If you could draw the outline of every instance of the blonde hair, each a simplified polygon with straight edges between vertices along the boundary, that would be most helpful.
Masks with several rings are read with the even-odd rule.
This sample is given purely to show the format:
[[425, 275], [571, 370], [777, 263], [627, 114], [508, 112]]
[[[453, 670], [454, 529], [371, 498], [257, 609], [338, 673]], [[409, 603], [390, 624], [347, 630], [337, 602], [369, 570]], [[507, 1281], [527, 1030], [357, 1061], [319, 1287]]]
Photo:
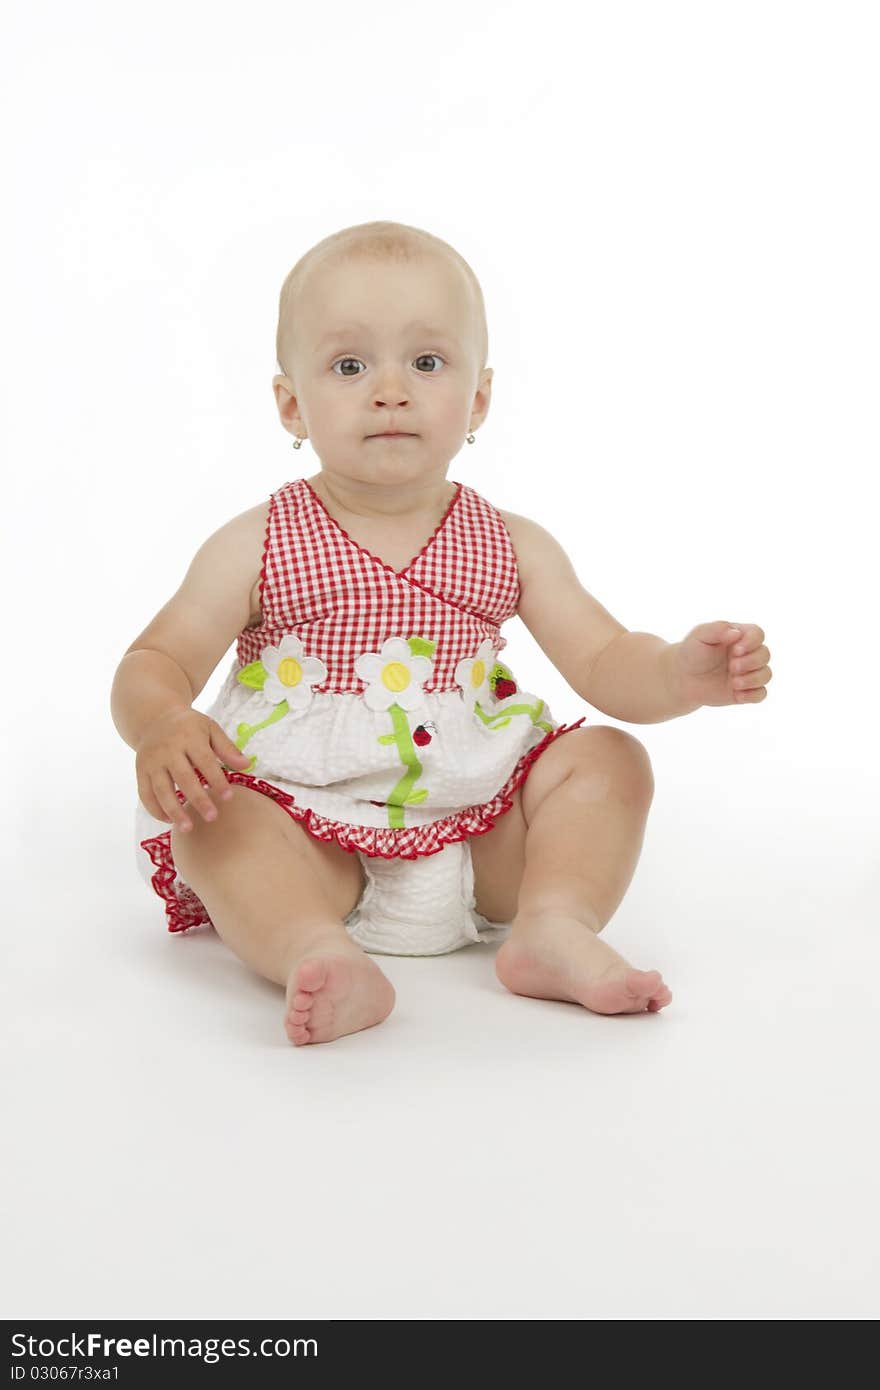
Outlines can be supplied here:
[[295, 333], [296, 301], [311, 272], [317, 265], [335, 257], [345, 259], [364, 258], [407, 261], [423, 254], [440, 254], [462, 270], [470, 287], [475, 315], [480, 371], [485, 366], [488, 355], [488, 334], [484, 300], [479, 281], [469, 264], [451, 245], [425, 230], [393, 221], [373, 221], [348, 227], [329, 235], [311, 248], [300, 258], [287, 275], [281, 288], [276, 336], [276, 353], [279, 371], [287, 374], [283, 359]]

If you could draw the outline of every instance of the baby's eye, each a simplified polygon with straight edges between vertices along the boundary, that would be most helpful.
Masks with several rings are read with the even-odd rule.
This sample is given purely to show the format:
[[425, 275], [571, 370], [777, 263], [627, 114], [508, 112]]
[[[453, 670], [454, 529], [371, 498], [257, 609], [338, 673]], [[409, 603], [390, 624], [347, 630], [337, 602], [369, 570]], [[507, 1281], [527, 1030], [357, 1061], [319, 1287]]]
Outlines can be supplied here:
[[[437, 374], [436, 369], [425, 369], [418, 365], [434, 359], [441, 363], [445, 360], [437, 353], [426, 353], [414, 359], [420, 371], [427, 370], [427, 374]], [[338, 360], [332, 364], [332, 370], [336, 371], [337, 367], [344, 368], [346, 364], [358, 362], [361, 366], [365, 365], [361, 360], [351, 356], [347, 356]], [[351, 377], [362, 373], [343, 370], [336, 374]]]
[[[361, 360], [353, 357], [346, 357], [339, 360], [333, 364], [332, 368], [335, 372], [337, 366], [343, 366], [348, 363], [357, 363]], [[346, 371], [337, 374], [351, 376], [360, 374]], [[361, 361], [360, 365], [364, 365]]]

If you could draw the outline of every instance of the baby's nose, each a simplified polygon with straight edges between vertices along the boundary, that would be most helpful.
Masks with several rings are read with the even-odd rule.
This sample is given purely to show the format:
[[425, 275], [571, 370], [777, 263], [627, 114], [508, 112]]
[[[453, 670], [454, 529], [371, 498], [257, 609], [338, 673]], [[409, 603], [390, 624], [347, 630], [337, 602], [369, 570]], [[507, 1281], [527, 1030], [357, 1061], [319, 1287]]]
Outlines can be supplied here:
[[407, 384], [404, 378], [405, 374], [398, 362], [385, 362], [377, 371], [375, 384], [376, 392], [374, 399], [375, 405], [390, 407], [408, 404]]

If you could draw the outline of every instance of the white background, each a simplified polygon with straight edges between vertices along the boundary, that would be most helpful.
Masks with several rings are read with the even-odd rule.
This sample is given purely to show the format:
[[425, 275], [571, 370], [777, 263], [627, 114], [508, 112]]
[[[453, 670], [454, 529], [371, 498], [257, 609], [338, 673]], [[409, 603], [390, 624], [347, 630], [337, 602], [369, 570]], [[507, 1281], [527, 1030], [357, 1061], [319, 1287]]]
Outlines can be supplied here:
[[[6, 1317], [876, 1318], [877, 792], [878, 124], [876, 7], [866, 3], [591, 3], [285, 4], [10, 5], [4, 45], [4, 551], [7, 570], [4, 944]], [[765, 631], [774, 674], [767, 701], [629, 729], [649, 748], [657, 785], [642, 858], [607, 938], [638, 966], [661, 968], [676, 997], [662, 1015], [611, 1019], [506, 993], [485, 945], [433, 960], [385, 959], [399, 1002], [388, 1023], [329, 1045], [292, 1049], [282, 1031], [280, 990], [246, 971], [211, 932], [172, 937], [133, 863], [134, 756], [111, 725], [108, 693], [121, 653], [178, 586], [195, 549], [220, 524], [319, 462], [280, 428], [271, 391], [278, 292], [286, 272], [311, 244], [341, 227], [384, 217], [426, 228], [455, 245], [484, 286], [495, 380], [491, 415], [448, 474], [548, 528], [567, 549], [583, 584], [626, 626], [677, 641], [699, 621], [757, 622]], [[504, 656], [563, 721], [615, 722], [584, 705], [515, 619]]]

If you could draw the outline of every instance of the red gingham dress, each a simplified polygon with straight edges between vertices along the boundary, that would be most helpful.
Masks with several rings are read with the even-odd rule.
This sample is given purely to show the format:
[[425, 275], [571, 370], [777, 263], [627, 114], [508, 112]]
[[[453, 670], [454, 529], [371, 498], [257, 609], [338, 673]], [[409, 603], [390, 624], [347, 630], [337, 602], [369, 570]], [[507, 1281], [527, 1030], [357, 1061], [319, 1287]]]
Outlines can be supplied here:
[[[487, 832], [512, 804], [512, 796], [541, 752], [558, 736], [584, 723], [557, 726], [543, 700], [522, 690], [509, 667], [497, 660], [506, 643], [499, 629], [517, 611], [519, 578], [512, 540], [499, 512], [475, 490], [460, 483], [443, 519], [417, 556], [399, 573], [350, 538], [304, 478], [283, 484], [271, 497], [260, 578], [261, 625], [238, 634], [235, 659], [208, 713], [253, 760], [249, 772], [226, 771], [228, 779], [263, 792], [314, 836], [368, 856], [415, 858], [436, 853], [448, 844]], [[210, 921], [203, 904], [174, 869], [169, 828], [137, 840], [156, 868], [150, 882], [165, 902], [169, 931], [180, 931]], [[140, 808], [140, 825], [160, 826]]]

